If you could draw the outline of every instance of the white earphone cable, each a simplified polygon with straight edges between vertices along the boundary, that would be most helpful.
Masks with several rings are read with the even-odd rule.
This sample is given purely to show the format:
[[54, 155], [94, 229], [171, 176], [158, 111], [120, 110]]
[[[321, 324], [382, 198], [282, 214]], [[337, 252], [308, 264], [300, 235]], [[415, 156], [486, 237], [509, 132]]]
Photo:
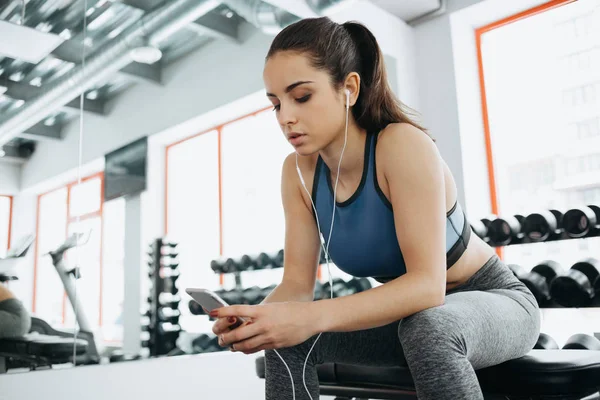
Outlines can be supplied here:
[[[326, 245], [322, 234], [317, 211], [311, 195], [307, 188], [298, 164], [298, 156], [296, 152], [296, 168], [300, 180], [304, 189], [308, 195], [316, 217], [317, 227], [319, 233], [321, 246], [324, 252], [327, 266], [330, 285], [330, 295], [333, 299], [333, 290], [332, 279], [329, 262], [330, 262], [329, 251], [328, 253], [334, 223], [335, 215], [336, 201], [337, 187], [339, 179], [341, 164], [346, 146], [347, 141], [349, 110], [349, 100], [350, 92], [346, 88], [346, 107], [344, 143], [338, 164], [336, 180], [334, 187], [332, 216], [330, 230]], [[313, 399], [306, 385], [305, 376], [306, 366], [311, 352], [322, 334], [323, 333], [319, 333], [306, 356], [303, 368], [303, 381], [304, 387], [310, 399], [313, 400]], [[284, 364], [290, 376], [292, 387], [292, 394], [293, 400], [296, 400], [293, 376], [289, 367], [277, 350], [275, 348], [274, 351]]]

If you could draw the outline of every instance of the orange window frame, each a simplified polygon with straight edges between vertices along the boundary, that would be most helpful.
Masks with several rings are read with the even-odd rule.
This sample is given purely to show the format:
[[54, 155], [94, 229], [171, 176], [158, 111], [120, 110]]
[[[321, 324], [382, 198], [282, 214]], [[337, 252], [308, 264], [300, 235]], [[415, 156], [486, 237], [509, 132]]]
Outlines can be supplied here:
[[[221, 141], [223, 128], [233, 123], [249, 117], [255, 116], [273, 107], [269, 106], [250, 113], [216, 126], [210, 128], [201, 132], [167, 145], [165, 149], [165, 175], [164, 180], [165, 184], [164, 199], [164, 234], [168, 235], [168, 209], [169, 199], [168, 180], [169, 174], [168, 170], [169, 164], [169, 153], [170, 149], [185, 142], [212, 131], [217, 131], [218, 155], [218, 162], [219, 218], [219, 255], [223, 257], [223, 213], [222, 200], [223, 196], [222, 189], [222, 148]], [[222, 273], [220, 276], [220, 284], [224, 285], [224, 277]], [[317, 273], [320, 280], [321, 271], [320, 266]]]
[[0, 195], [0, 197], [4, 197], [9, 199], [9, 217], [7, 231], [8, 229], [7, 236], [7, 248], [6, 250], [10, 249], [11, 243], [12, 228], [13, 208], [13, 196], [9, 195]]
[[[259, 114], [273, 107], [269, 106], [239, 117], [221, 124], [214, 126], [199, 133], [190, 136], [170, 144], [165, 147], [165, 174], [164, 179], [165, 185], [164, 196], [164, 234], [168, 236], [168, 215], [169, 193], [168, 187], [169, 167], [169, 152], [172, 148], [202, 135], [217, 130], [218, 169], [219, 213], [219, 255], [223, 256], [223, 228], [222, 199], [223, 195], [222, 190], [222, 132], [223, 128], [230, 124]], [[220, 276], [220, 285], [224, 285], [224, 277], [222, 273]]]
[[[485, 86], [485, 77], [483, 65], [482, 45], [482, 36], [486, 33], [533, 16], [577, 1], [578, 0], [553, 0], [494, 22], [476, 29], [475, 31], [478, 67], [478, 74], [481, 97], [482, 116], [484, 131], [485, 144], [491, 205], [492, 214], [499, 215], [500, 211], [494, 163], [494, 155], [492, 145], [486, 87]], [[502, 248], [496, 248], [498, 255], [502, 256]]]
[[[39, 237], [40, 211], [40, 205], [42, 197], [50, 193], [63, 188], [67, 188], [67, 221], [65, 227], [65, 236], [68, 236], [68, 229], [70, 224], [75, 222], [84, 220], [95, 217], [100, 217], [101, 224], [100, 239], [100, 251], [99, 291], [100, 295], [99, 302], [99, 317], [98, 324], [102, 327], [102, 315], [103, 285], [103, 237], [104, 223], [103, 219], [104, 197], [104, 173], [100, 172], [82, 178], [81, 182], [77, 181], [70, 182], [63, 186], [51, 190], [38, 195], [37, 203], [36, 224], [36, 238]], [[99, 178], [100, 180], [101, 191], [100, 196], [100, 207], [98, 211], [85, 214], [77, 217], [71, 216], [71, 189], [80, 183]], [[38, 241], [36, 241], [34, 261], [33, 297], [32, 302], [32, 310], [35, 314], [36, 308], [38, 259], [39, 253]], [[63, 294], [62, 315], [63, 324], [65, 322], [66, 312], [67, 297], [66, 292]]]

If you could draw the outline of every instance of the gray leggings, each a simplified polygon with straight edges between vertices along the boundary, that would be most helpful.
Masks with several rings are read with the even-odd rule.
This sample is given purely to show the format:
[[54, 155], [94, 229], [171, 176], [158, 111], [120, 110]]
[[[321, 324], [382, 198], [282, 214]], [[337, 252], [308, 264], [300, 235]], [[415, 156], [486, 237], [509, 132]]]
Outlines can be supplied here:
[[[376, 328], [351, 332], [326, 332], [322, 334], [310, 355], [306, 368], [306, 384], [314, 400], [319, 399], [319, 386], [315, 365], [330, 362], [377, 366], [408, 366], [414, 381], [418, 398], [423, 400], [466, 399], [484, 399], [476, 377], [475, 370], [523, 356], [532, 349], [538, 338], [540, 327], [539, 308], [531, 292], [520, 282], [497, 256], [493, 257], [464, 284], [447, 292], [444, 305], [425, 310], [388, 325]], [[265, 352], [266, 364], [266, 400], [283, 400], [292, 399], [291, 381], [287, 370], [277, 355], [271, 349]], [[307, 354], [317, 336], [298, 345], [277, 350], [290, 368], [294, 379], [296, 399], [309, 399], [303, 384], [302, 371]]]
[[23, 305], [18, 299], [11, 298], [1, 301], [0, 302], [0, 338], [17, 337], [28, 333], [31, 326], [31, 317]]

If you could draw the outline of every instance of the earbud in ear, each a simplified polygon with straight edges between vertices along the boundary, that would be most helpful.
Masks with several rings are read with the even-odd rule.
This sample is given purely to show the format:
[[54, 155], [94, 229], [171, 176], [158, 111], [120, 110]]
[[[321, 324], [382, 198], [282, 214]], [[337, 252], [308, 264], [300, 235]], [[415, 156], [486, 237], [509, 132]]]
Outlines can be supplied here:
[[349, 108], [350, 96], [350, 91], [349, 89], [345, 89], [346, 97], [346, 108]]

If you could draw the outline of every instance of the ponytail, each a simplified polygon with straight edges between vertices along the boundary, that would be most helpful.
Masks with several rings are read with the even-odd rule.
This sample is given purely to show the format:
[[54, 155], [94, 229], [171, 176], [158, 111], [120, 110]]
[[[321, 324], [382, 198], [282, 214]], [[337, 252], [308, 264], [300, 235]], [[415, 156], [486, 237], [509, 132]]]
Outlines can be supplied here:
[[336, 89], [340, 89], [350, 72], [356, 72], [361, 76], [360, 91], [356, 103], [352, 108], [353, 115], [358, 125], [369, 133], [378, 132], [391, 123], [408, 123], [425, 132], [427, 131], [409, 116], [415, 113], [397, 99], [388, 84], [387, 75], [382, 53], [376, 39], [369, 29], [362, 24], [352, 21], [339, 25], [327, 17], [303, 19], [284, 28], [274, 39], [266, 57], [268, 59], [279, 51], [294, 51], [306, 53], [314, 67], [328, 72]]
[[353, 109], [353, 114], [359, 126], [370, 132], [381, 130], [391, 123], [408, 123], [424, 131], [425, 129], [409, 117], [413, 111], [397, 99], [389, 85], [383, 55], [376, 39], [370, 30], [360, 23], [351, 21], [342, 25], [348, 33], [357, 50], [359, 61], [359, 71], [357, 71], [361, 77], [360, 94]]

